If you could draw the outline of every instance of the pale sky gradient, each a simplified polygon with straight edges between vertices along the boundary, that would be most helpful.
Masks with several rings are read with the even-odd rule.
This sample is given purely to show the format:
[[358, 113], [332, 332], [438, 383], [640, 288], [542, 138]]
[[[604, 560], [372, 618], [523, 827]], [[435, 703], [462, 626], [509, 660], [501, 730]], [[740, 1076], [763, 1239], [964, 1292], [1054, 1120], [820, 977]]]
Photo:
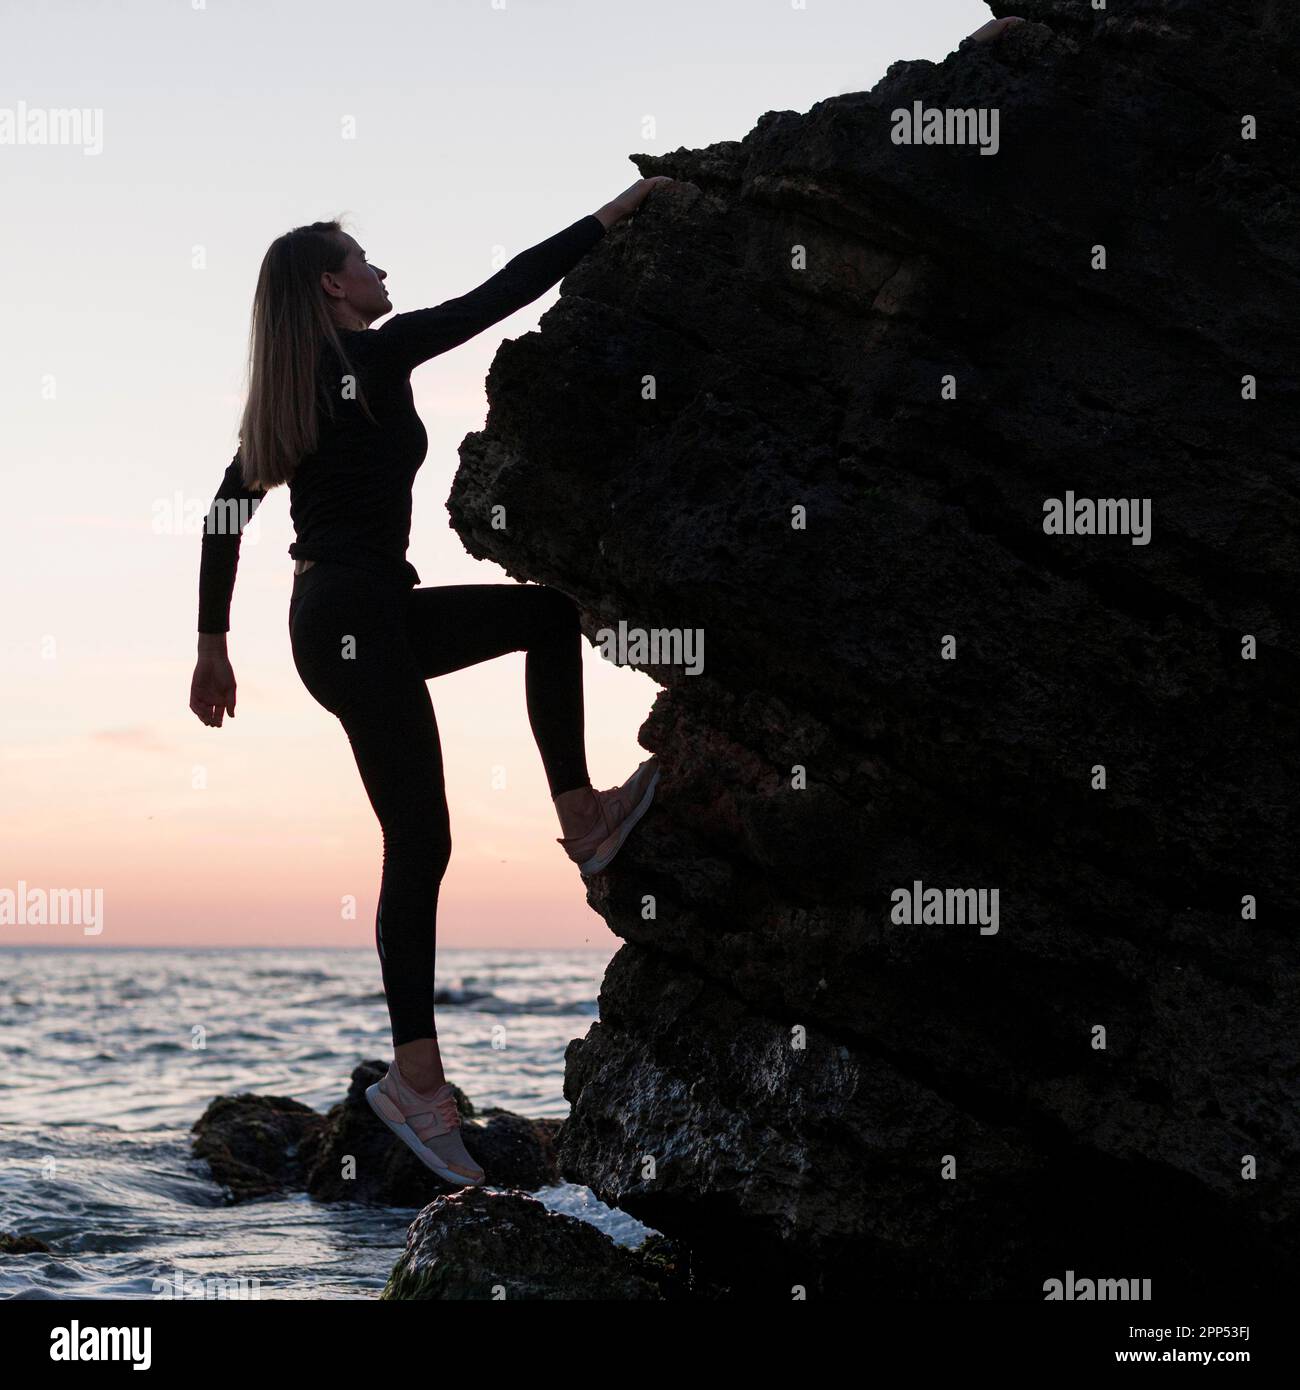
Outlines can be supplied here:
[[[805, 111], [824, 97], [869, 89], [897, 58], [942, 58], [991, 15], [981, 0], [552, 0], [374, 0], [56, 0], [4, 7], [0, 107], [100, 109], [103, 148], [0, 145], [6, 326], [0, 361], [6, 523], [0, 561], [5, 617], [0, 645], [0, 887], [103, 889], [105, 931], [89, 938], [74, 926], [0, 926], [0, 944], [370, 946], [382, 842], [341, 727], [300, 685], [288, 646], [291, 529], [286, 488], [273, 491], [243, 542], [229, 645], [239, 687], [237, 716], [214, 731], [187, 710], [195, 643], [199, 536], [155, 534], [155, 506], [174, 497], [201, 518], [235, 449], [252, 290], [266, 245], [289, 226], [341, 213], [388, 279], [397, 312], [438, 303], [482, 283], [501, 261], [601, 206], [640, 175], [626, 156], [742, 138], [765, 110]], [[430, 682], [445, 755], [454, 849], [439, 906], [438, 943], [450, 946], [613, 946], [555, 838], [559, 831], [525, 713], [522, 652]], [[425, 584], [514, 582], [465, 553], [444, 511], [462, 437], [485, 420], [484, 374], [501, 340], [533, 330], [556, 290], [465, 345], [416, 369], [412, 385], [431, 443], [416, 484], [410, 557]], [[595, 786], [616, 784], [645, 756], [635, 737], [658, 688], [644, 676], [614, 667], [585, 649], [589, 765]], [[340, 915], [346, 894], [357, 897], [356, 920]]]

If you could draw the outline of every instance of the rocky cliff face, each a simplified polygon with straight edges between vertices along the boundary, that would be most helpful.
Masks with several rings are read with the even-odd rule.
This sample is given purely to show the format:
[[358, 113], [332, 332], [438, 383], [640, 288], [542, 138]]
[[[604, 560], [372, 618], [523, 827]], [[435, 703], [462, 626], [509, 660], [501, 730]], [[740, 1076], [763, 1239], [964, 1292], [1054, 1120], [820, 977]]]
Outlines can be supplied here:
[[[896, 62], [876, 88], [761, 117], [745, 139], [633, 161], [677, 178], [581, 263], [537, 332], [504, 344], [491, 369], [487, 428], [466, 438], [448, 511], [470, 552], [579, 599], [586, 628], [702, 631], [704, 663], [638, 661], [663, 687], [640, 738], [664, 764], [657, 804], [588, 899], [625, 942], [604, 979], [600, 1022], [568, 1049], [563, 1172], [693, 1249], [703, 1272], [749, 1292], [1039, 1298], [1052, 1277], [1151, 1277], [1155, 1295], [1275, 1289], [1295, 1259], [1296, 873], [1298, 522], [1296, 79], [1300, 14], [1289, 0], [1128, 0], [1099, 13], [1074, 0], [1015, 0], [1025, 22], [992, 46], [963, 44], [942, 63]], [[894, 143], [913, 106], [998, 113], [997, 146]], [[900, 921], [894, 895], [914, 887], [972, 893], [966, 917]], [[1077, 523], [1063, 534], [1044, 530], [1051, 498]], [[1087, 531], [1081, 501], [1100, 504], [1101, 526]]]

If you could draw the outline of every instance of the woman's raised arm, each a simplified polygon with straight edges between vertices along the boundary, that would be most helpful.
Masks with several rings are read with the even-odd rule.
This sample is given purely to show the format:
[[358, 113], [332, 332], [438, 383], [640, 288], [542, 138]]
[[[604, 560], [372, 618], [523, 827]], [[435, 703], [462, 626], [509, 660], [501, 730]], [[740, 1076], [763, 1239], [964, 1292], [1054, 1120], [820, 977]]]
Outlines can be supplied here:
[[545, 240], [517, 254], [498, 272], [470, 292], [430, 308], [398, 314], [374, 331], [375, 346], [390, 364], [405, 371], [458, 345], [526, 305], [557, 283], [604, 235], [607, 228], [633, 212], [658, 185], [672, 180], [662, 177], [639, 180], [612, 201]]

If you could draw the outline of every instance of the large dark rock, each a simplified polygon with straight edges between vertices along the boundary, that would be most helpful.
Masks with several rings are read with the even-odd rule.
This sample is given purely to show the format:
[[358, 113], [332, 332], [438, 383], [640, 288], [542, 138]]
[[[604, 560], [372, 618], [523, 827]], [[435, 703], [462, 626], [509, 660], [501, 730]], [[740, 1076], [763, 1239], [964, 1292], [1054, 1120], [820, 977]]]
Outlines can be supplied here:
[[[370, 1060], [355, 1068], [345, 1100], [330, 1109], [326, 1134], [305, 1184], [310, 1195], [321, 1200], [357, 1200], [396, 1206], [422, 1207], [451, 1186], [434, 1174], [377, 1118], [365, 1098], [365, 1089], [384, 1075], [386, 1064]], [[554, 1139], [562, 1121], [529, 1119], [494, 1107], [479, 1112], [454, 1084], [453, 1090], [462, 1119], [462, 1137], [467, 1150], [484, 1171], [487, 1184], [533, 1190], [560, 1182]]]
[[5, 1232], [0, 1234], [0, 1255], [20, 1255], [36, 1253], [50, 1253], [50, 1247], [38, 1238], [27, 1235], [19, 1235]]
[[[245, 1094], [215, 1098], [194, 1126], [193, 1155], [204, 1160], [232, 1203], [300, 1189], [321, 1201], [345, 1200], [383, 1205], [422, 1207], [450, 1187], [424, 1166], [376, 1116], [365, 1099], [365, 1089], [383, 1076], [387, 1064], [371, 1059], [356, 1066], [346, 1096], [324, 1116], [291, 1098]], [[462, 1135], [467, 1149], [485, 1171], [487, 1183], [495, 1187], [516, 1187], [530, 1191], [560, 1183], [555, 1143], [561, 1120], [527, 1118], [493, 1107], [478, 1111], [457, 1087], [452, 1086], [462, 1118]]]
[[708, 1296], [694, 1289], [668, 1243], [655, 1239], [636, 1252], [618, 1245], [587, 1222], [548, 1210], [542, 1203], [519, 1193], [498, 1193], [472, 1188], [435, 1199], [408, 1228], [406, 1247], [380, 1297], [395, 1300], [653, 1300]]
[[287, 1097], [241, 1093], [216, 1097], [192, 1127], [192, 1152], [195, 1158], [207, 1161], [212, 1178], [224, 1188], [227, 1201], [238, 1203], [305, 1187], [306, 1176], [319, 1149], [327, 1123], [326, 1118], [300, 1102]]
[[[897, 62], [875, 89], [763, 116], [745, 139], [633, 160], [676, 179], [581, 262], [537, 332], [504, 343], [491, 368], [487, 427], [465, 439], [448, 511], [470, 552], [577, 597], [590, 638], [605, 628], [702, 629], [705, 669], [640, 662], [663, 687], [640, 737], [665, 768], [656, 806], [587, 898], [626, 944], [608, 970], [598, 1024], [567, 1053], [563, 1173], [694, 1249], [712, 1274], [750, 1292], [1038, 1298], [1049, 1277], [1151, 1277], [1156, 1297], [1274, 1290], [1296, 1265], [1295, 845], [1300, 504], [1295, 313], [1300, 293], [1294, 117], [1300, 10], [1288, 0], [1127, 0], [1099, 12], [1076, 0], [1015, 0], [1026, 22], [989, 46], [964, 44], [941, 63]], [[892, 111], [936, 107], [998, 109], [1000, 150], [892, 143]], [[999, 929], [892, 921], [892, 892], [924, 886], [998, 890]], [[1044, 505], [1064, 496], [1150, 500], [1150, 537], [1045, 533]]]

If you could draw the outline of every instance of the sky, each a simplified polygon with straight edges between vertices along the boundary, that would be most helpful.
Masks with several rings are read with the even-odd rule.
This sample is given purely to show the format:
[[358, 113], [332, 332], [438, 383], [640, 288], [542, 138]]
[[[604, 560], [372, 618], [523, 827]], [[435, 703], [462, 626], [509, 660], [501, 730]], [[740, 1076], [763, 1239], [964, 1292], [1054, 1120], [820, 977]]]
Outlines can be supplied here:
[[[4, 5], [0, 114], [71, 108], [92, 115], [61, 144], [0, 143], [1, 239], [7, 331], [0, 349], [3, 490], [9, 508], [0, 555], [0, 894], [80, 892], [97, 925], [0, 923], [0, 945], [371, 947], [383, 842], [341, 726], [300, 684], [286, 634], [292, 571], [287, 489], [273, 490], [244, 538], [228, 645], [238, 684], [237, 715], [213, 730], [187, 709], [196, 645], [198, 525], [236, 448], [253, 286], [266, 246], [290, 226], [338, 215], [387, 274], [396, 312], [436, 304], [486, 280], [502, 262], [611, 200], [640, 176], [628, 156], [743, 138], [766, 110], [805, 111], [827, 96], [870, 89], [896, 59], [941, 59], [992, 15], [975, 0], [367, 0], [32, 0]], [[454, 849], [437, 910], [439, 946], [611, 947], [616, 943], [555, 838], [560, 832], [525, 711], [522, 652], [429, 683], [442, 738]], [[461, 439], [485, 422], [484, 377], [499, 343], [534, 329], [558, 288], [462, 346], [417, 368], [411, 380], [430, 446], [415, 485], [410, 557], [424, 585], [515, 582], [465, 552], [445, 513]], [[588, 763], [595, 787], [619, 784], [647, 754], [636, 737], [659, 687], [584, 644]]]

